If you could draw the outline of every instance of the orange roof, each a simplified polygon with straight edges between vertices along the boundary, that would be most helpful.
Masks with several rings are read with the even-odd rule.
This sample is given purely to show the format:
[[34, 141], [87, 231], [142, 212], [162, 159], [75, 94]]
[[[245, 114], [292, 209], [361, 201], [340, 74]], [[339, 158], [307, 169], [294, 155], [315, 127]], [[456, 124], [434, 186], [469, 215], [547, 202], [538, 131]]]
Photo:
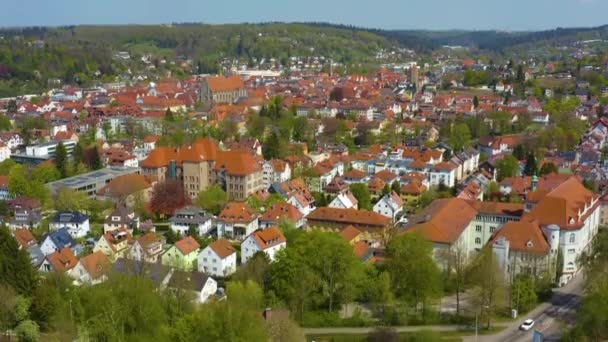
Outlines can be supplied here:
[[244, 83], [238, 75], [227, 77], [220, 76], [214, 77], [208, 77], [205, 79], [210, 89], [214, 92], [219, 92], [230, 91], [240, 89], [244, 89], [245, 87]]
[[197, 251], [200, 247], [199, 243], [191, 236], [188, 236], [180, 240], [175, 243], [175, 247], [184, 255], [187, 255], [194, 251]]
[[111, 267], [111, 263], [105, 254], [101, 251], [97, 251], [84, 257], [80, 259], [80, 262], [87, 271], [91, 279], [96, 279], [105, 274], [108, 273]]
[[435, 165], [434, 165], [433, 169], [438, 170], [444, 170], [448, 171], [456, 169], [457, 167], [458, 166], [451, 162], [442, 162]]
[[36, 244], [37, 242], [30, 230], [26, 228], [19, 228], [14, 231], [14, 236], [16, 240], [22, 248], [26, 249]]
[[113, 179], [101, 189], [99, 190], [99, 194], [102, 195], [117, 196], [115, 197], [127, 196], [142, 190], [150, 188], [151, 184], [146, 177], [138, 174], [129, 174], [127, 175], [120, 176]]
[[154, 135], [149, 135], [145, 137], [144, 137], [143, 141], [147, 143], [149, 143], [156, 142], [159, 138], [158, 136]]
[[354, 244], [353, 249], [355, 256], [356, 256], [360, 259], [362, 259], [368, 252], [370, 247], [366, 241], [358, 241], [358, 242]]
[[278, 223], [281, 218], [287, 218], [293, 222], [297, 222], [303, 218], [303, 214], [295, 207], [289, 203], [285, 202], [276, 202], [271, 205], [264, 213], [261, 217], [260, 221], [274, 222]]
[[410, 183], [402, 186], [400, 190], [401, 194], [414, 195], [419, 195], [426, 191], [426, 188], [421, 182], [412, 180]]
[[351, 225], [349, 225], [340, 232], [340, 235], [345, 241], [350, 242], [354, 240], [355, 238], [361, 234], [361, 231], [359, 230], [355, 227]]
[[410, 221], [411, 223], [405, 233], [413, 231], [421, 233], [427, 239], [433, 242], [450, 244], [456, 241], [467, 227], [470, 222], [477, 214], [476, 210], [464, 200], [455, 198], [439, 199], [434, 201], [418, 215]]
[[421, 159], [417, 159], [408, 164], [407, 168], [412, 168], [423, 169], [427, 167], [427, 164], [423, 161]]
[[375, 177], [368, 183], [368, 187], [371, 192], [377, 192], [382, 191], [386, 184], [382, 179]]
[[263, 230], [258, 230], [253, 233], [253, 237], [257, 243], [263, 250], [280, 244], [286, 242], [286, 238], [282, 233], [277, 227], [270, 227]]
[[223, 259], [235, 253], [236, 253], [236, 251], [229, 241], [223, 238], [219, 238], [219, 239], [209, 244], [209, 246], [219, 257]]
[[504, 237], [509, 243], [509, 249], [520, 252], [536, 254], [546, 254], [549, 250], [550, 247], [545, 238], [537, 221], [522, 220], [517, 222], [513, 221], [508, 222], [495, 234], [490, 243], [494, 244], [499, 238]]
[[153, 232], [149, 232], [144, 235], [139, 237], [137, 240], [140, 245], [145, 248], [146, 247], [151, 245], [155, 243], [159, 243], [160, 241], [159, 237]]
[[258, 213], [253, 209], [246, 204], [242, 202], [231, 202], [226, 204], [220, 213], [217, 218], [222, 221], [226, 222], [237, 223], [248, 223], [258, 218]]
[[217, 171], [224, 169], [227, 174], [241, 176], [250, 174], [261, 170], [262, 168], [259, 162], [252, 154], [245, 151], [220, 151], [218, 154], [218, 159], [213, 168]]
[[390, 171], [391, 170], [384, 170], [380, 171], [375, 174], [374, 177], [376, 177], [380, 179], [385, 182], [389, 182], [395, 180], [397, 177], [397, 175]]
[[60, 272], [65, 272], [75, 267], [78, 261], [70, 248], [65, 247], [60, 250], [47, 255], [47, 259], [52, 266], [55, 271]]
[[155, 168], [166, 167], [170, 160], [177, 160], [177, 149], [170, 147], [157, 147], [151, 151], [146, 159], [141, 162], [142, 167], [151, 168]]
[[468, 201], [469, 204], [480, 213], [493, 214], [499, 215], [520, 216], [523, 214], [524, 208], [523, 204], [519, 203], [488, 202], [472, 201]]
[[351, 169], [351, 170], [344, 173], [343, 177], [349, 179], [362, 179], [366, 177], [366, 173], [360, 170], [356, 169]]
[[390, 219], [382, 215], [372, 211], [351, 209], [334, 208], [324, 207], [319, 207], [307, 216], [307, 221], [318, 221], [332, 223], [345, 224], [352, 225], [359, 228], [361, 225], [378, 227], [380, 228], [385, 226], [390, 223]]

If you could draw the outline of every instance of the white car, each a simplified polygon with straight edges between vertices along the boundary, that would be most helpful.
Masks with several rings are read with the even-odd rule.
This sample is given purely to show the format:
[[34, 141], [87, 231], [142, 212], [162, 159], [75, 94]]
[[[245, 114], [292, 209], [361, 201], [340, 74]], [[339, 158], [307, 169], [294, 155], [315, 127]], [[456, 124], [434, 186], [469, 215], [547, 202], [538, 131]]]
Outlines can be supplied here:
[[535, 322], [533, 319], [526, 319], [520, 326], [520, 330], [527, 331], [528, 331], [534, 326]]

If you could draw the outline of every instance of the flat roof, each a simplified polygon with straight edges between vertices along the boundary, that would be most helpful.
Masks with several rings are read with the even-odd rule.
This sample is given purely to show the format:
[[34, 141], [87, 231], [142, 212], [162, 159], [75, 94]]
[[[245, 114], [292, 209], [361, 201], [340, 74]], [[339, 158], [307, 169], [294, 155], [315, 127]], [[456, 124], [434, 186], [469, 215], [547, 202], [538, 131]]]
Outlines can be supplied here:
[[45, 185], [52, 190], [55, 190], [62, 187], [77, 188], [87, 184], [94, 184], [103, 180], [105, 186], [105, 180], [115, 178], [124, 175], [138, 173], [142, 170], [140, 168], [126, 167], [119, 167], [115, 166], [113, 167], [109, 167], [102, 169], [93, 171], [83, 174], [48, 183]]

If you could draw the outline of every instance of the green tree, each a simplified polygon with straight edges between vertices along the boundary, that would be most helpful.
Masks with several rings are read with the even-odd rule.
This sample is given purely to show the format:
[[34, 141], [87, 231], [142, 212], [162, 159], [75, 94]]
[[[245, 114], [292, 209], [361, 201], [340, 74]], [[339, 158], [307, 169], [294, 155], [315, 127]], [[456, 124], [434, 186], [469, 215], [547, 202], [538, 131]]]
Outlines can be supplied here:
[[36, 342], [40, 340], [39, 327], [37, 323], [31, 320], [27, 319], [19, 323], [15, 329], [15, 332], [19, 340], [23, 342]]
[[358, 205], [359, 209], [370, 210], [372, 209], [371, 195], [368, 188], [366, 184], [360, 183], [354, 183], [349, 186], [349, 189], [358, 201]]
[[10, 131], [12, 128], [12, 124], [9, 117], [4, 115], [0, 116], [0, 131]]
[[522, 161], [524, 160], [526, 156], [525, 151], [523, 145], [519, 144], [513, 150], [513, 155], [517, 160]]
[[19, 294], [26, 295], [30, 295], [37, 286], [37, 276], [36, 271], [31, 264], [29, 254], [25, 249], [21, 249], [16, 241], [10, 233], [5, 225], [0, 228], [0, 284], [7, 284]]
[[499, 182], [506, 178], [511, 177], [517, 176], [519, 172], [519, 163], [516, 158], [510, 155], [506, 155], [503, 159], [497, 161], [496, 165], [497, 179]]
[[165, 114], [164, 119], [168, 122], [174, 122], [175, 120], [173, 113], [170, 108], [167, 108], [165, 112]]
[[468, 127], [465, 123], [461, 123], [454, 126], [450, 135], [449, 142], [454, 151], [462, 151], [466, 147], [467, 147], [471, 139], [471, 135]]
[[268, 137], [266, 141], [263, 146], [263, 155], [266, 160], [275, 159], [280, 159], [286, 156], [286, 150], [285, 143], [281, 139], [276, 131], [273, 131]]
[[490, 328], [493, 315], [497, 313], [503, 308], [505, 300], [505, 283], [502, 269], [499, 266], [493, 252], [491, 247], [486, 247], [481, 250], [474, 263], [471, 269], [471, 277], [474, 288], [473, 305], [482, 322], [486, 321], [488, 330]]
[[441, 281], [440, 272], [436, 263], [433, 259], [431, 245], [420, 235], [416, 233], [411, 233], [398, 236], [394, 238], [390, 241], [386, 251], [388, 259], [386, 268], [391, 276], [392, 286], [396, 298], [408, 304], [417, 311], [417, 309], [421, 304], [423, 316], [431, 300], [439, 297], [441, 293]]
[[43, 164], [37, 166], [33, 168], [30, 172], [30, 179], [35, 182], [38, 182], [43, 184], [55, 181], [61, 178], [61, 174], [54, 164], [43, 163]]
[[529, 153], [527, 157], [526, 162], [523, 173], [527, 176], [528, 176], [538, 175], [538, 164], [535, 156], [533, 152]]
[[81, 191], [77, 191], [67, 187], [63, 187], [58, 189], [53, 199], [54, 201], [53, 205], [56, 211], [61, 211], [85, 211], [89, 206], [90, 201], [86, 193]]
[[103, 168], [103, 163], [102, 161], [97, 147], [93, 147], [92, 150], [92, 154], [90, 168], [92, 170], [98, 170], [102, 168]]
[[520, 312], [526, 312], [536, 306], [538, 299], [536, 291], [536, 279], [529, 275], [521, 275], [516, 277], [513, 281], [511, 285], [511, 297], [512, 305]]
[[475, 95], [473, 99], [473, 104], [475, 109], [477, 109], [479, 106], [479, 100], [477, 96]]
[[11, 159], [7, 159], [1, 162], [0, 163], [0, 175], [6, 176], [10, 174], [9, 173], [13, 166], [17, 165], [17, 163]]
[[218, 185], [214, 184], [199, 193], [196, 199], [196, 204], [200, 207], [206, 210], [217, 216], [228, 201], [228, 196], [226, 192]]
[[55, 153], [54, 161], [55, 165], [61, 176], [61, 178], [64, 178], [68, 176], [68, 168], [67, 170], [68, 158], [67, 151], [63, 142], [59, 142], [57, 145]]
[[539, 171], [539, 176], [544, 176], [553, 173], [559, 173], [559, 171], [557, 167], [554, 163], [550, 162], [545, 162]]
[[75, 165], [78, 165], [80, 163], [84, 163], [85, 158], [84, 157], [84, 150], [82, 145], [79, 140], [79, 142], [75, 145], [73, 153], [73, 161]]
[[16, 100], [12, 99], [8, 101], [6, 108], [6, 112], [10, 114], [11, 113], [16, 113], [18, 108], [17, 105]]
[[401, 184], [396, 179], [391, 185], [391, 190], [398, 194], [400, 194], [401, 190]]
[[9, 183], [8, 185], [9, 191], [13, 196], [26, 195], [30, 193], [30, 184], [27, 180], [24, 167], [21, 165], [15, 165], [10, 169], [9, 176]]

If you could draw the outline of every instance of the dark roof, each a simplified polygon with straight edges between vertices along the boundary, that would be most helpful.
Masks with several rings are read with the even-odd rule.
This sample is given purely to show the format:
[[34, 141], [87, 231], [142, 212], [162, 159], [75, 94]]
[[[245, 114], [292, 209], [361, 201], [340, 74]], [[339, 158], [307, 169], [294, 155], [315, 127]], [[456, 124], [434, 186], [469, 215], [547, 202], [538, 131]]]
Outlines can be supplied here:
[[61, 228], [47, 235], [51, 240], [54, 244], [57, 249], [60, 249], [67, 246], [71, 246], [75, 243], [66, 228]]
[[171, 269], [171, 268], [158, 263], [148, 263], [141, 261], [130, 260], [122, 258], [118, 258], [112, 267], [112, 272], [120, 273], [124, 275], [141, 276], [149, 279], [153, 282], [158, 284], [162, 283]]
[[176, 270], [171, 277], [168, 286], [174, 288], [178, 288], [200, 292], [203, 288], [209, 277], [203, 273], [197, 272], [187, 272]]
[[55, 214], [52, 220], [52, 223], [82, 223], [89, 219], [88, 218], [87, 216], [79, 212], [75, 211], [69, 212], [71, 211], [60, 211]]

